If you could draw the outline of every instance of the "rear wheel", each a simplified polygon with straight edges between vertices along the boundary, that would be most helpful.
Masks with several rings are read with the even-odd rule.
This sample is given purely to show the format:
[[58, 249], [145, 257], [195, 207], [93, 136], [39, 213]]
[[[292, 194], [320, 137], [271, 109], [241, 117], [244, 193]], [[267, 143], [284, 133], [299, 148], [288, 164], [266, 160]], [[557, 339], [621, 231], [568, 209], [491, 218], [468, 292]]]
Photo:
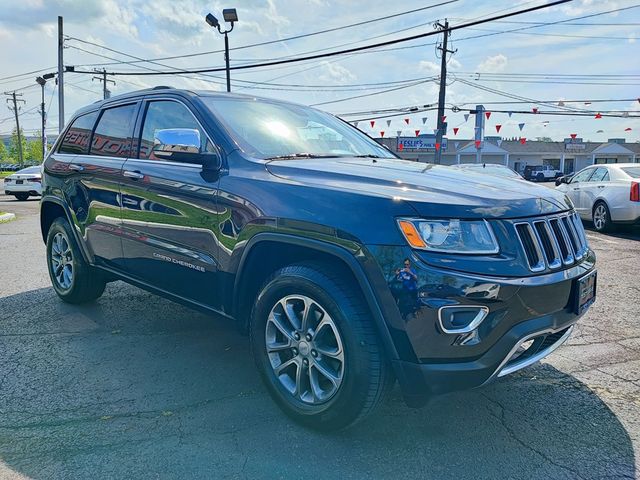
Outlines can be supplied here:
[[29, 198], [29, 194], [27, 193], [16, 193], [15, 196], [17, 200], [21, 201], [25, 201]]
[[258, 369], [272, 397], [284, 412], [298, 422], [310, 427], [325, 430], [341, 429], [354, 424], [373, 412], [393, 383], [390, 367], [385, 358], [365, 303], [358, 291], [344, 281], [344, 276], [314, 264], [288, 266], [275, 273], [266, 283], [258, 297], [252, 313], [250, 333], [252, 349]]
[[536, 179], [539, 183], [540, 182], [544, 181], [544, 174], [540, 173], [538, 173], [536, 177]]
[[598, 232], [605, 232], [610, 231], [612, 227], [612, 223], [610, 214], [609, 210], [607, 206], [604, 202], [600, 201], [594, 205], [592, 215], [592, 219], [594, 227]]
[[63, 218], [57, 218], [52, 224], [48, 233], [46, 246], [48, 269], [54, 290], [63, 301], [74, 304], [86, 303], [94, 300], [101, 296], [105, 288], [106, 283], [102, 274], [86, 263], [84, 259], [67, 220]]

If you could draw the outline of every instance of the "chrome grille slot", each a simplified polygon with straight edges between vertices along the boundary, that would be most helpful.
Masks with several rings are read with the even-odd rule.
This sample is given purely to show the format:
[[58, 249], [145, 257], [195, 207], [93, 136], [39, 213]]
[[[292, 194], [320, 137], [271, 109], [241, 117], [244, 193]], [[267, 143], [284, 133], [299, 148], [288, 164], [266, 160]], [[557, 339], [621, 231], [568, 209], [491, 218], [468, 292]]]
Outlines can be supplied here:
[[583, 258], [588, 250], [588, 245], [580, 217], [575, 213], [555, 215], [537, 219], [514, 222], [514, 226], [526, 259], [529, 269], [533, 272], [538, 272], [548, 269], [557, 269], [563, 265], [568, 266]]
[[521, 243], [524, 249], [525, 254], [531, 271], [541, 271], [545, 269], [545, 264], [537, 237], [530, 223], [517, 223], [515, 227]]

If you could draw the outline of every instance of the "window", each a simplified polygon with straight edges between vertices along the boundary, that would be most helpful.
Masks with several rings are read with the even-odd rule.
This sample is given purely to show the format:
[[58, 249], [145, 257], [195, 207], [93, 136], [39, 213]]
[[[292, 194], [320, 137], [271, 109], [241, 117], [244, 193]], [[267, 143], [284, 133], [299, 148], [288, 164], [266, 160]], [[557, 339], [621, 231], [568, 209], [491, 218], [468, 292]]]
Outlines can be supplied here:
[[600, 167], [602, 168], [597, 168], [593, 174], [589, 179], [588, 181], [591, 182], [600, 182], [609, 181], [609, 174], [607, 169]]
[[253, 157], [265, 159], [281, 156], [304, 154], [311, 156], [345, 157], [352, 156], [373, 156], [387, 158], [396, 158], [391, 152], [345, 122], [329, 114], [305, 106], [273, 101], [226, 97], [202, 96], [201, 100], [227, 129], [230, 134], [243, 150]]
[[622, 169], [625, 173], [633, 178], [640, 178], [640, 167], [624, 167], [626, 168], [622, 168]]
[[99, 112], [95, 111], [76, 118], [66, 132], [57, 153], [74, 154], [87, 154], [89, 149], [89, 144], [92, 131]]
[[130, 104], [104, 110], [98, 122], [93, 138], [90, 153], [93, 155], [119, 157], [125, 158], [130, 155], [131, 147], [130, 141], [133, 119], [136, 112], [136, 104]]
[[575, 183], [584, 182], [588, 181], [589, 177], [593, 174], [594, 170], [593, 168], [589, 168], [581, 171], [573, 177], [570, 183]]
[[145, 117], [140, 143], [139, 158], [143, 159], [158, 160], [162, 159], [153, 155], [154, 135], [157, 130], [179, 128], [195, 129], [200, 132], [201, 146], [201, 151], [213, 153], [215, 150], [205, 133], [189, 109], [181, 103], [173, 101], [154, 101], [149, 103]]

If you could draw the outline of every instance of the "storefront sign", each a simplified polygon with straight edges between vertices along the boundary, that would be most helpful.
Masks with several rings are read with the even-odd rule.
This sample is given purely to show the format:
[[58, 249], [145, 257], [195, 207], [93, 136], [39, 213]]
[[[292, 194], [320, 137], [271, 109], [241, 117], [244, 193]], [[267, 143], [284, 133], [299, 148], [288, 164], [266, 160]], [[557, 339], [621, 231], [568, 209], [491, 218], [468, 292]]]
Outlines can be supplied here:
[[[436, 147], [436, 137], [433, 135], [424, 135], [426, 136], [412, 137], [398, 137], [397, 142], [397, 151], [435, 151]], [[447, 145], [447, 138], [442, 139], [441, 149], [446, 151]]]

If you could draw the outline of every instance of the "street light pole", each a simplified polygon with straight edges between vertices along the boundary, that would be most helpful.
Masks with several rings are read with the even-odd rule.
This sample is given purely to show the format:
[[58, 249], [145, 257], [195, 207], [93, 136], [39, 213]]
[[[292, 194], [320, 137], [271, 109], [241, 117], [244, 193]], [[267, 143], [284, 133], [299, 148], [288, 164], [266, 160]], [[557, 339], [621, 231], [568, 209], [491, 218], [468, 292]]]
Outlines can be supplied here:
[[42, 148], [43, 160], [45, 159], [47, 151], [47, 143], [45, 130], [46, 128], [46, 122], [45, 99], [45, 87], [47, 80], [55, 77], [55, 73], [48, 73], [43, 75], [36, 78], [36, 82], [41, 86], [41, 90], [42, 94], [41, 99], [41, 126], [42, 144]]
[[206, 22], [212, 27], [216, 27], [220, 34], [224, 34], [225, 49], [226, 81], [227, 92], [231, 92], [230, 71], [229, 44], [228, 39], [228, 35], [233, 29], [235, 24], [238, 20], [236, 9], [223, 9], [223, 17], [225, 22], [229, 22], [231, 26], [228, 30], [223, 31], [217, 18], [210, 13], [205, 18]]

